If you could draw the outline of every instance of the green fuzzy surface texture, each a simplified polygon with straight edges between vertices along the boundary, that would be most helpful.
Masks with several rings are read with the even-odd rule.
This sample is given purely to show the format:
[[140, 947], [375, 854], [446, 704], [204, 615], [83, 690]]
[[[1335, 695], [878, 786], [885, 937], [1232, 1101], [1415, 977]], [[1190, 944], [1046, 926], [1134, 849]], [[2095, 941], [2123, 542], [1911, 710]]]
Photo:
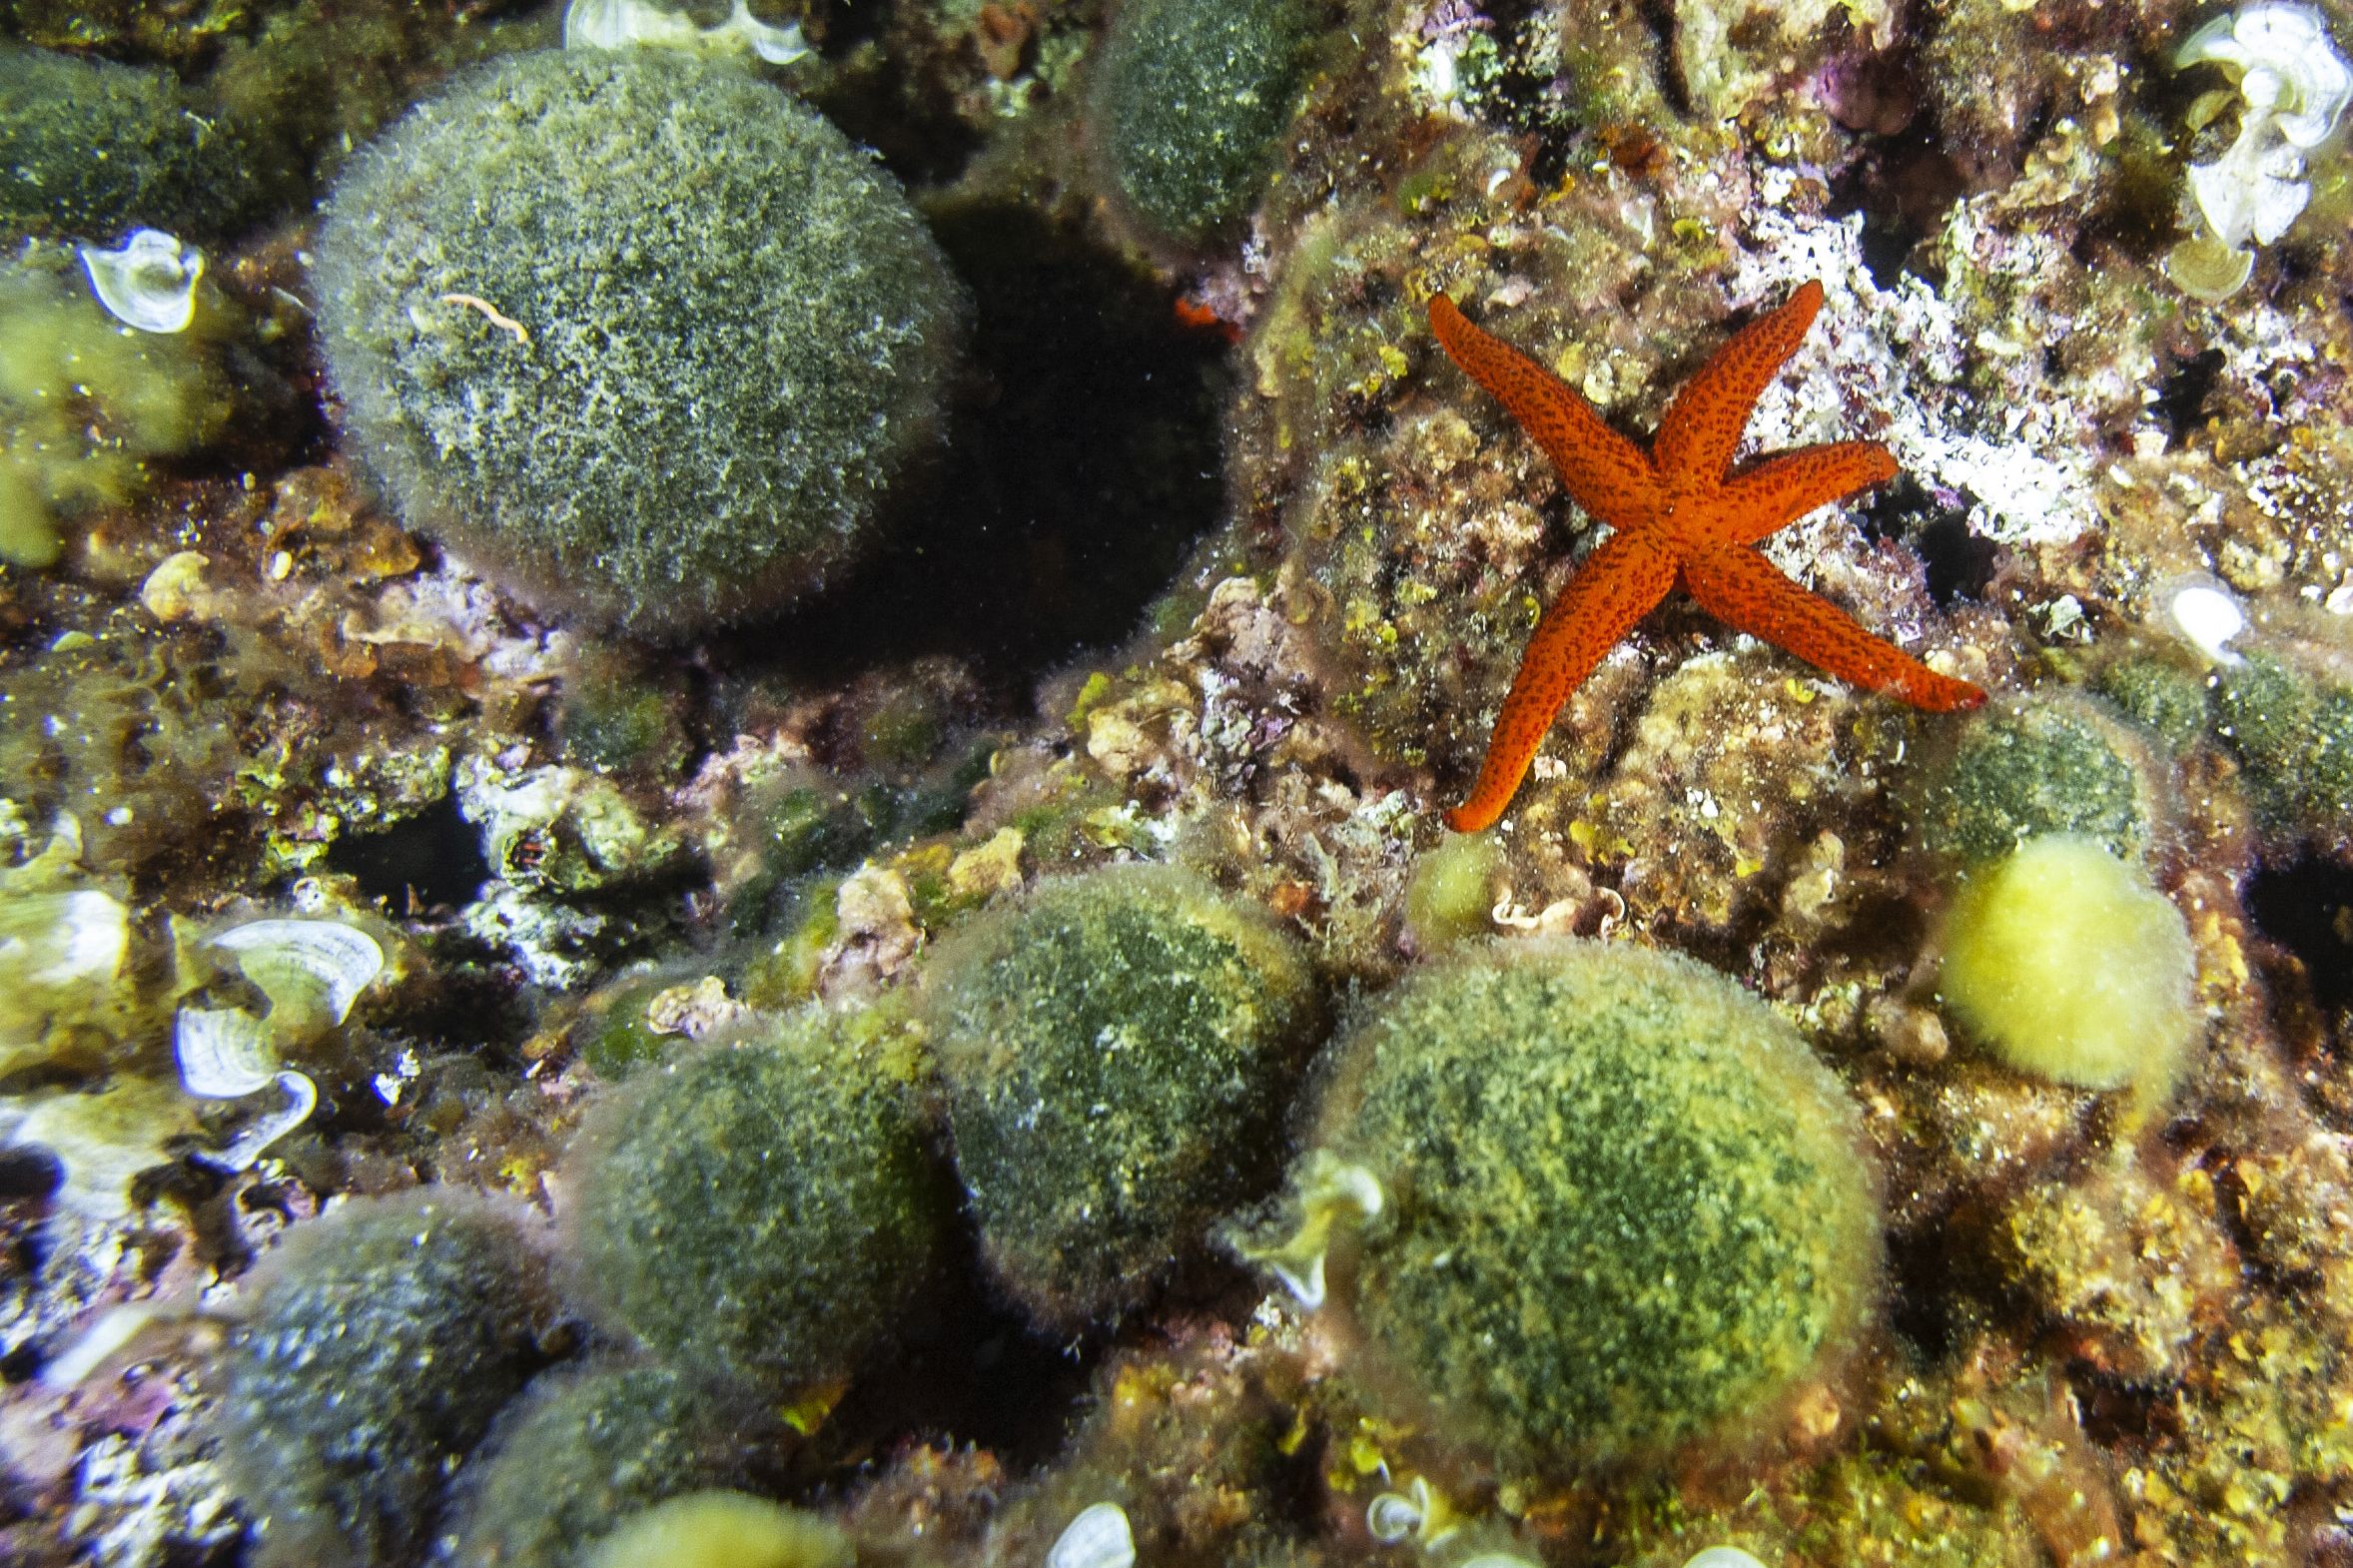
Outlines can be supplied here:
[[2324, 832], [2343, 832], [2353, 814], [2353, 687], [2322, 679], [2269, 654], [2254, 653], [2220, 673], [2214, 688], [2214, 711], [2222, 741], [2244, 765], [2260, 811], [2272, 820]]
[[[583, 52], [525, 54], [472, 74], [410, 114], [349, 166], [332, 196], [316, 262], [324, 346], [350, 428], [406, 517], [533, 600], [660, 633], [686, 633], [772, 609], [819, 580], [874, 532], [881, 493], [918, 452], [936, 442], [967, 313], [966, 294], [893, 178], [812, 110], [732, 66], [662, 55]], [[474, 298], [517, 324], [518, 335], [453, 295]]]
[[0, 44], [0, 238], [44, 237], [114, 244], [128, 229], [143, 225], [207, 235], [225, 227], [249, 206], [251, 194], [235, 151], [216, 122], [198, 114], [170, 75], [55, 52]]
[[667, 1368], [645, 1365], [598, 1370], [552, 1379], [507, 1414], [460, 1479], [459, 1521], [449, 1562], [517, 1568], [578, 1568], [596, 1541], [642, 1510], [673, 1496], [745, 1482], [756, 1473], [758, 1449], [775, 1438], [774, 1424], [712, 1386]]
[[2000, 704], [1968, 720], [1949, 760], [1926, 779], [1913, 814], [1924, 844], [1972, 867], [2004, 857], [2026, 839], [2053, 832], [2093, 836], [2121, 856], [2136, 857], [2149, 840], [2149, 811], [2133, 761], [2123, 749], [2115, 722], [2086, 700], [2029, 698]]
[[538, 1363], [533, 1331], [546, 1306], [536, 1258], [517, 1226], [487, 1203], [466, 1194], [429, 1190], [359, 1201], [295, 1233], [272, 1261], [254, 1315], [232, 1344], [221, 1421], [231, 1479], [260, 1526], [256, 1562], [265, 1565], [390, 1565], [412, 1561], [433, 1527], [444, 1480]]
[[1181, 244], [1201, 243], [1239, 218], [1255, 202], [1273, 165], [1276, 143], [1293, 110], [1315, 13], [1303, 0], [1131, 0], [1114, 22], [1094, 97], [1095, 128], [1112, 181], [1128, 206], [1151, 230]]
[[1563, 940], [1478, 952], [1422, 972], [1380, 1001], [1353, 1033], [1325, 1120], [1327, 1148], [1378, 1175], [1395, 1212], [1363, 1242], [1356, 1309], [1371, 1339], [1453, 1430], [1516, 1465], [1544, 1469], [1613, 1464], [1713, 1439], [1736, 1443], [1858, 1327], [1873, 1296], [1880, 1255], [1876, 1184], [1852, 1100], [1788, 1025], [1728, 978], [1677, 954]]
[[1197, 1248], [1208, 1222], [1273, 1176], [1282, 1116], [1322, 1014], [1313, 976], [1297, 946], [1257, 910], [1225, 898], [1198, 876], [1169, 868], [1130, 866], [1045, 884], [1021, 903], [977, 918], [948, 939], [927, 973], [931, 1025], [947, 1092], [959, 1170], [979, 1220], [985, 1253], [1004, 1284], [1041, 1320], [1068, 1329], [1137, 1306], [1179, 1257]]
[[944, 1198], [904, 1089], [855, 1038], [854, 1017], [811, 1007], [767, 1024], [751, 1036], [642, 1073], [585, 1127], [573, 1158], [575, 1247], [582, 1289], [605, 1317], [678, 1366], [779, 1394], [847, 1374], [927, 1279]]

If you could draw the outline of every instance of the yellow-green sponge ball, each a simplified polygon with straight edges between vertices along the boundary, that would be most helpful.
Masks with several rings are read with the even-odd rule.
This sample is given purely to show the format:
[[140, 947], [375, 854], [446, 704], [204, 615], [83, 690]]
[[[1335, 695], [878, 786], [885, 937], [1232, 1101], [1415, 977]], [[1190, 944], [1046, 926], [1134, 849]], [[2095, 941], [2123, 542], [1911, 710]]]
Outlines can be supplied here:
[[599, 1544], [587, 1559], [587, 1568], [850, 1568], [854, 1554], [845, 1534], [823, 1518], [743, 1493], [715, 1490], [677, 1496], [638, 1514]]
[[1949, 917], [1942, 977], [1943, 996], [1983, 1042], [2013, 1068], [2061, 1083], [2100, 1091], [2133, 1086], [2146, 1104], [2163, 1099], [2181, 1058], [2202, 1027], [2192, 996], [2193, 956], [2185, 919], [2140, 873], [2089, 836], [2057, 835], [2030, 840], [1961, 894]]

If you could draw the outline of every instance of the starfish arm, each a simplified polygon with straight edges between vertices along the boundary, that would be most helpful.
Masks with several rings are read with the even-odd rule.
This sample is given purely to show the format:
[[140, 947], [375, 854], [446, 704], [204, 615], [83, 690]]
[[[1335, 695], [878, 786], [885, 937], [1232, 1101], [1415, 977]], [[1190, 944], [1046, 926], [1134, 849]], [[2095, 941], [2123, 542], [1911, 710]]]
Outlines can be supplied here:
[[1778, 309], [1749, 323], [1709, 360], [1680, 391], [1663, 416], [1651, 449], [1661, 472], [1686, 474], [1708, 480], [1721, 479], [1732, 463], [1755, 402], [1801, 342], [1824, 301], [1821, 283], [1809, 281]]
[[1976, 708], [1986, 700], [1978, 686], [1940, 674], [1885, 640], [1872, 635], [1843, 611], [1789, 579], [1751, 548], [1727, 545], [1704, 550], [1682, 562], [1682, 582], [1703, 607], [1736, 627], [1764, 639], [1857, 686], [1889, 693], [1914, 706], [1934, 711]]
[[1439, 343], [1460, 368], [1498, 399], [1550, 458], [1571, 498], [1594, 518], [1621, 529], [1638, 526], [1651, 515], [1657, 487], [1651, 463], [1639, 447], [1614, 430], [1579, 392], [1533, 361], [1470, 323], [1446, 296], [1434, 295], [1428, 304], [1429, 323]]
[[1476, 784], [1462, 804], [1445, 814], [1448, 826], [1460, 833], [1478, 832], [1491, 825], [1507, 807], [1564, 702], [1600, 660], [1672, 587], [1677, 570], [1672, 555], [1639, 535], [1618, 532], [1595, 549], [1543, 615], [1527, 647], [1497, 719]]
[[1720, 505], [1730, 523], [1723, 542], [1753, 544], [1813, 511], [1864, 488], [1893, 478], [1899, 470], [1893, 456], [1878, 442], [1848, 441], [1800, 448], [1771, 457], [1726, 482]]

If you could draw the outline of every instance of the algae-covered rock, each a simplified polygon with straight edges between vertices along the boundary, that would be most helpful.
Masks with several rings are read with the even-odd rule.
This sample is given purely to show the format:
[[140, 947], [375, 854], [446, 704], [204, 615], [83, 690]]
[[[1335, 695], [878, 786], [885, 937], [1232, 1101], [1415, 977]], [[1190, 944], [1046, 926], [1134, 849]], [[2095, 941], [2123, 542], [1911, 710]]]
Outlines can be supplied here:
[[2055, 1082], [2103, 1091], [2132, 1086], [2145, 1102], [2161, 1101], [2204, 1025], [2192, 994], [2194, 955], [2185, 920], [2136, 867], [2118, 858], [2096, 838], [2057, 834], [2029, 841], [1964, 889], [1946, 920], [1941, 992], [1973, 1032], [2009, 1065]]
[[113, 241], [135, 225], [214, 232], [230, 225], [249, 200], [243, 171], [225, 127], [202, 113], [170, 75], [84, 57], [0, 43], [0, 236]]
[[1201, 245], [1229, 227], [1255, 202], [1273, 165], [1277, 139], [1293, 111], [1308, 42], [1316, 22], [1312, 0], [1135, 0], [1121, 9], [1105, 45], [1093, 94], [1093, 133], [1116, 194], [1149, 231], [1181, 245]]
[[232, 1343], [222, 1417], [225, 1457], [239, 1492], [257, 1518], [258, 1562], [276, 1568], [307, 1568], [326, 1563], [382, 1568], [411, 1562], [431, 1535], [445, 1480], [537, 1364], [533, 1333], [546, 1308], [539, 1256], [514, 1217], [467, 1193], [425, 1189], [358, 1202], [294, 1232], [269, 1264], [251, 1316]]
[[762, 1472], [763, 1451], [778, 1441], [778, 1423], [729, 1391], [663, 1367], [646, 1365], [595, 1370], [538, 1385], [500, 1421], [462, 1477], [453, 1547], [442, 1559], [455, 1565], [495, 1564], [502, 1568], [577, 1568], [595, 1541], [665, 1498], [749, 1482]]
[[1998, 860], [2032, 837], [2060, 832], [2094, 837], [2120, 855], [2135, 856], [2149, 843], [2153, 796], [2132, 737], [2099, 705], [2078, 697], [2010, 699], [1966, 720], [1946, 755], [1931, 767], [1916, 792], [1911, 813], [1921, 839], [1930, 849], [1972, 867]]
[[1260, 912], [1223, 897], [1195, 875], [1141, 865], [1048, 883], [1017, 904], [977, 917], [943, 941], [926, 974], [929, 1014], [946, 1085], [958, 1167], [981, 1226], [983, 1250], [1003, 1285], [1043, 1320], [1065, 1330], [1136, 1308], [1180, 1258], [1198, 1249], [1210, 1218], [1245, 1198], [1272, 1170], [1280, 1123], [1299, 1063], [1321, 1017], [1313, 976], [1295, 945]]
[[1385, 1213], [1361, 1233], [1353, 1305], [1375, 1364], [1403, 1375], [1430, 1424], [1527, 1468], [1564, 1469], [1654, 1457], [1695, 1444], [1735, 1445], [1761, 1431], [1850, 1344], [1873, 1302], [1879, 1256], [1877, 1184], [1853, 1101], [1790, 1027], [1732, 981], [1681, 956], [1613, 945], [1547, 941], [1474, 950], [1414, 975], [1376, 1003], [1343, 1042], [1336, 1086], [1320, 1114], [1319, 1150], [1371, 1173], [1386, 1195]]
[[811, 1007], [640, 1075], [586, 1126], [572, 1158], [572, 1241], [580, 1284], [601, 1317], [678, 1365], [775, 1393], [848, 1374], [923, 1286], [941, 1218], [940, 1192], [906, 1093], [855, 1016]]
[[323, 341], [351, 430], [407, 518], [539, 603], [662, 633], [686, 633], [775, 609], [871, 543], [887, 489], [938, 437], [966, 312], [965, 294], [894, 180], [811, 109], [739, 69], [658, 52], [587, 51], [523, 55], [471, 74], [415, 110], [351, 164], [335, 187], [318, 251]]

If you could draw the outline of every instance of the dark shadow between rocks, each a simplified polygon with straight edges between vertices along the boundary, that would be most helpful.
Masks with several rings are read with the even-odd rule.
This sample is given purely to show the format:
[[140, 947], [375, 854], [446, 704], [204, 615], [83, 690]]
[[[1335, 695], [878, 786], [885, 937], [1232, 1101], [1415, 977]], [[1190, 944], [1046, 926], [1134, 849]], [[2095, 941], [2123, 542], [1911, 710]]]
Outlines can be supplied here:
[[2248, 881], [2245, 900], [2256, 929], [2302, 961], [2314, 1004], [2332, 1016], [2353, 1006], [2353, 869], [2316, 856], [2259, 868]]
[[1123, 641], [1177, 572], [1190, 543], [1214, 522], [1222, 499], [1219, 424], [1224, 340], [1179, 327], [1164, 290], [1079, 234], [1010, 206], [966, 205], [934, 215], [936, 233], [977, 302], [971, 361], [976, 393], [958, 412], [940, 468], [905, 499], [891, 534], [867, 560], [782, 620], [713, 638], [708, 657], [720, 670], [760, 667], [822, 682], [893, 661], [943, 654], [968, 661], [992, 683], [1016, 689], [1085, 648]]

